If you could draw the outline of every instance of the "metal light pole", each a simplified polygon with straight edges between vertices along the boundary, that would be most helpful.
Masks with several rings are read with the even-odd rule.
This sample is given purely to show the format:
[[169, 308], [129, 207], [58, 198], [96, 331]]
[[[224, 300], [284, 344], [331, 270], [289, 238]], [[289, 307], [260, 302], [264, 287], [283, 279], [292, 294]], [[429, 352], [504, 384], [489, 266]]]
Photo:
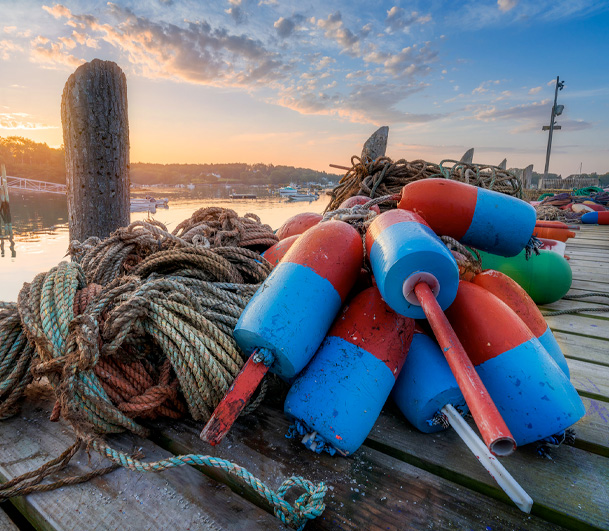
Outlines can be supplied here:
[[558, 91], [564, 89], [564, 81], [560, 81], [557, 75], [556, 82], [554, 103], [552, 107], [550, 126], [542, 126], [542, 130], [549, 130], [548, 144], [547, 146], [546, 159], [544, 173], [544, 178], [547, 178], [548, 173], [552, 139], [554, 129], [560, 130], [562, 127], [555, 124], [555, 117], [560, 115], [564, 109], [564, 105], [557, 106], [557, 97]]

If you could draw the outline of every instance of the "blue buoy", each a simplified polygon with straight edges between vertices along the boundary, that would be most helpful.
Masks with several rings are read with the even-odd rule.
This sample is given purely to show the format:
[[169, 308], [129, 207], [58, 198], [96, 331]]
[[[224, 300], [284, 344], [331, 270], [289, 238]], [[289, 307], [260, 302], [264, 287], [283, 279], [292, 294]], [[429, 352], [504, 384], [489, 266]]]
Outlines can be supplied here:
[[393, 387], [404, 362], [412, 336], [414, 321], [398, 314], [386, 305], [376, 287], [371, 287], [358, 294], [338, 317], [312, 361], [294, 382], [287, 396], [284, 407], [286, 415], [295, 420], [297, 432], [305, 436], [302, 442], [315, 451], [327, 450], [345, 455], [355, 452], [364, 441], [374, 424]]

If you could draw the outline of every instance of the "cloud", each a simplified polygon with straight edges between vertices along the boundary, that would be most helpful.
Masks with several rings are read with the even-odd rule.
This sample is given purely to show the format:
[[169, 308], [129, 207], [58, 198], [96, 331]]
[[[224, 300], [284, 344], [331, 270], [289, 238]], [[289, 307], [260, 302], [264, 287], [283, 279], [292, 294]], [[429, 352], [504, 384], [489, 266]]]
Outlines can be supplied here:
[[23, 48], [19, 45], [9, 40], [0, 40], [0, 59], [4, 60], [8, 60], [13, 53], [16, 52], [23, 51]]
[[370, 63], [381, 64], [384, 68], [384, 72], [396, 78], [410, 76], [427, 74], [430, 70], [430, 64], [436, 61], [438, 53], [426, 44], [422, 48], [415, 45], [404, 48], [396, 53], [372, 51], [363, 57], [364, 61]]
[[489, 92], [489, 87], [500, 84], [500, 80], [486, 80], [488, 81], [483, 81], [479, 86], [472, 90], [472, 94], [483, 94]]
[[56, 129], [59, 127], [40, 123], [33, 122], [28, 119], [30, 115], [26, 113], [0, 113], [0, 129], [13, 130], [31, 130], [52, 129]]
[[349, 29], [345, 27], [340, 11], [336, 11], [327, 17], [327, 19], [321, 19], [317, 21], [317, 26], [324, 31], [325, 38], [336, 42], [341, 46], [342, 52], [352, 56], [359, 56], [361, 53], [361, 39], [366, 37], [369, 33], [371, 28], [369, 24], [363, 27], [359, 34], [355, 34]]
[[274, 27], [277, 31], [278, 36], [283, 39], [284, 39], [291, 35], [296, 25], [292, 20], [288, 18], [288, 19], [281, 17], [274, 23]]
[[232, 17], [236, 24], [242, 24], [247, 21], [247, 17], [245, 13], [242, 8], [238, 5], [234, 5], [225, 11]]
[[533, 120], [541, 123], [544, 119], [547, 121], [549, 114], [549, 110], [550, 100], [543, 100], [539, 102], [529, 103], [501, 109], [494, 106], [487, 106], [477, 109], [474, 113], [474, 117], [478, 120], [484, 121], [509, 120]]
[[72, 33], [72, 38], [81, 45], [92, 48], [99, 48], [99, 44], [97, 40], [83, 33], [80, 33], [74, 30]]
[[529, 96], [530, 95], [534, 95], [538, 93], [542, 90], [543, 90], [543, 87], [539, 86], [532, 88], [528, 91]]
[[[592, 123], [582, 120], [561, 120], [560, 123], [561, 127], [560, 134], [590, 129], [594, 127]], [[510, 133], [515, 134], [541, 131], [541, 125], [537, 122], [529, 122], [510, 130]]]
[[[220, 86], [238, 86], [262, 84], [282, 78], [286, 67], [277, 54], [268, 50], [261, 42], [244, 35], [237, 35], [224, 28], [213, 28], [207, 21], [187, 22], [184, 28], [165, 22], [155, 22], [145, 17], [136, 16], [132, 11], [109, 2], [110, 13], [118, 20], [114, 24], [100, 23], [98, 19], [90, 15], [76, 15], [66, 7], [58, 4], [51, 8], [44, 6], [45, 10], [57, 18], [63, 18], [89, 33], [94, 32], [98, 34], [94, 39], [106, 42], [125, 54], [138, 72], [147, 77], [175, 79], [192, 83]], [[35, 51], [36, 59], [41, 61], [46, 58], [50, 61], [60, 60], [58, 47], [62, 43], [50, 43], [46, 50], [39, 45]], [[63, 61], [75, 61], [78, 59], [64, 55]]]
[[348, 119], [353, 122], [378, 124], [383, 123], [423, 123], [439, 119], [445, 116], [440, 114], [420, 114], [403, 111], [397, 107], [409, 96], [423, 89], [424, 85], [415, 83], [411, 86], [404, 86], [400, 84], [390, 85], [381, 83], [354, 86], [349, 94], [343, 95], [339, 93], [329, 94], [325, 92], [303, 91], [301, 87], [291, 87], [283, 91], [279, 103], [284, 106], [304, 114], [316, 114], [336, 116]]
[[397, 6], [395, 6], [387, 11], [387, 16], [385, 20], [386, 32], [393, 33], [400, 31], [408, 31], [410, 27], [416, 24], [423, 24], [431, 21], [431, 15], [425, 15], [421, 16], [418, 12], [413, 11], [408, 15], [405, 10]]
[[515, 7], [518, 3], [518, 0], [497, 0], [497, 4], [500, 11], [505, 12], [509, 11]]

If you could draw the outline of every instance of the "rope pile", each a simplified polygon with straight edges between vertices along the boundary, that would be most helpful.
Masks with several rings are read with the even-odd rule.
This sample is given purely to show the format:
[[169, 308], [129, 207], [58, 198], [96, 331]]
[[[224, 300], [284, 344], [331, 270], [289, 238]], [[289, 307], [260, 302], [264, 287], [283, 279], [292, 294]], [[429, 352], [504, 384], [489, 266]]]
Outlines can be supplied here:
[[606, 207], [609, 205], [609, 193], [598, 187], [587, 187], [585, 188], [575, 189], [571, 192], [564, 192], [556, 194], [543, 194], [538, 198], [542, 202], [535, 207], [537, 212], [537, 219], [544, 220], [556, 220], [571, 223], [579, 223], [583, 214], [560, 208], [572, 204], [582, 203], [585, 201], [590, 201]]
[[[372, 198], [383, 196], [399, 194], [405, 185], [422, 179], [437, 177], [451, 179], [511, 195], [520, 197], [522, 190], [521, 181], [517, 176], [496, 166], [467, 163], [447, 159], [438, 164], [433, 163], [422, 160], [417, 160], [409, 162], [403, 159], [393, 162], [389, 157], [381, 157], [375, 160], [365, 159], [354, 156], [350, 159], [352, 166], [342, 178], [332, 192], [332, 199], [324, 212], [337, 210], [346, 199], [355, 195], [363, 195]], [[394, 207], [395, 205], [385, 204], [380, 207], [384, 211]]]
[[195, 243], [200, 241], [207, 242], [213, 247], [224, 246], [236, 246], [254, 249], [261, 248], [265, 249], [277, 243], [278, 239], [269, 225], [263, 225], [259, 217], [250, 213], [241, 218], [233, 210], [214, 207], [208, 207], [197, 210], [191, 217], [178, 225], [172, 234], [178, 236], [184, 241]]
[[[276, 516], [297, 528], [323, 511], [324, 484], [314, 485], [301, 478], [292, 478], [275, 493], [238, 465], [206, 456], [179, 456], [151, 464], [110, 448], [102, 436], [127, 431], [146, 437], [149, 431], [138, 419], [179, 418], [188, 413], [194, 420], [207, 421], [246, 361], [231, 334], [249, 299], [271, 271], [270, 264], [249, 247], [264, 247], [276, 241], [254, 216], [240, 218], [232, 211], [224, 209], [201, 209], [171, 234], [159, 222], [136, 222], [115, 232], [105, 240], [91, 239], [70, 244], [75, 261], [62, 263], [23, 286], [16, 303], [0, 303], [0, 420], [13, 416], [29, 382], [46, 376], [57, 398], [50, 420], [66, 419], [78, 437], [74, 447], [42, 467], [0, 487], [0, 499], [79, 482], [114, 469], [110, 467], [78, 478], [65, 478], [55, 483], [41, 483], [45, 477], [64, 468], [82, 444], [98, 451], [119, 466], [150, 472], [187, 464], [215, 465], [241, 478], [274, 506]], [[307, 491], [292, 506], [283, 500], [284, 494], [296, 484]], [[248, 413], [261, 401], [265, 385], [247, 408]]]

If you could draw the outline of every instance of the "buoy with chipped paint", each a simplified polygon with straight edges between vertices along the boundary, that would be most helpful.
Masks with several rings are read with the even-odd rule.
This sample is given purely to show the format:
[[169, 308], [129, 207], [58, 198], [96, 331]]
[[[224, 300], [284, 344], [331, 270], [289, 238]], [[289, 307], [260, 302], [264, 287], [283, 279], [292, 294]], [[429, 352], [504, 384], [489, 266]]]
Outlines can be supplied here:
[[295, 427], [302, 436], [306, 446], [315, 451], [336, 450], [343, 455], [351, 454], [359, 448], [371, 430], [394, 385], [406, 357], [413, 333], [414, 321], [396, 313], [385, 303], [376, 287], [371, 287], [358, 294], [342, 311], [335, 321], [314, 358], [294, 382], [285, 400], [284, 410], [287, 416], [296, 421]]
[[399, 408], [411, 424], [424, 433], [434, 433], [452, 426], [463, 441], [498, 484], [523, 512], [530, 513], [533, 502], [531, 498], [502, 465], [489, 451], [477, 435], [462, 417], [468, 410], [465, 400], [438, 344], [425, 334], [419, 326], [415, 326], [412, 342], [405, 362], [392, 392], [392, 397]]
[[398, 209], [388, 211], [375, 218], [366, 232], [366, 248], [378, 288], [385, 301], [396, 312], [411, 318], [427, 318], [463, 394], [473, 416], [490, 451], [498, 455], [509, 455], [515, 448], [514, 440], [455, 334], [442, 311], [453, 301], [459, 283], [459, 273], [456, 261], [451, 253], [420, 216], [405, 210]]
[[492, 270], [488, 270], [479, 274], [473, 279], [473, 283], [482, 287], [496, 296], [514, 311], [527, 326], [566, 375], [570, 378], [570, 372], [565, 358], [549, 326], [535, 303], [524, 289], [515, 281], [503, 273]]
[[276, 232], [277, 237], [281, 240], [285, 239], [291, 236], [303, 233], [313, 226], [317, 225], [322, 220], [322, 216], [319, 214], [306, 212], [308, 213], [303, 213], [297, 214], [288, 219], [284, 223]]
[[518, 445], [530, 443], [561, 432], [575, 423], [585, 414], [583, 403], [568, 378], [546, 351], [538, 340], [514, 311], [489, 291], [475, 284], [462, 281], [454, 302], [446, 312], [448, 318]]
[[387, 211], [374, 219], [366, 233], [366, 249], [377, 285], [385, 301], [398, 313], [417, 319], [426, 317], [413, 291], [416, 284], [424, 280], [431, 288], [442, 310], [452, 303], [458, 286], [459, 272], [457, 264], [451, 253], [421, 217], [411, 212], [399, 209]]
[[201, 438], [213, 444], [219, 443], [241, 411], [268, 370], [287, 380], [292, 379], [307, 365], [319, 347], [339, 310], [358, 277], [363, 261], [363, 251], [361, 237], [356, 229], [344, 222], [332, 220], [313, 226], [298, 238], [254, 295], [243, 312], [233, 332], [234, 337], [242, 351], [250, 357], [202, 432]]
[[261, 255], [274, 267], [278, 264], [300, 235], [299, 233], [281, 240], [272, 246]]
[[543, 246], [539, 249], [549, 250], [555, 252], [564, 257], [568, 259], [565, 255], [566, 247], [566, 243], [561, 241], [544, 238], [539, 238]]
[[535, 209], [529, 204], [517, 198], [460, 182], [439, 178], [420, 180], [406, 185], [402, 190], [398, 208], [414, 212], [420, 215], [438, 235], [449, 236], [466, 245], [504, 256], [514, 256], [525, 248], [533, 235], [536, 219]]

